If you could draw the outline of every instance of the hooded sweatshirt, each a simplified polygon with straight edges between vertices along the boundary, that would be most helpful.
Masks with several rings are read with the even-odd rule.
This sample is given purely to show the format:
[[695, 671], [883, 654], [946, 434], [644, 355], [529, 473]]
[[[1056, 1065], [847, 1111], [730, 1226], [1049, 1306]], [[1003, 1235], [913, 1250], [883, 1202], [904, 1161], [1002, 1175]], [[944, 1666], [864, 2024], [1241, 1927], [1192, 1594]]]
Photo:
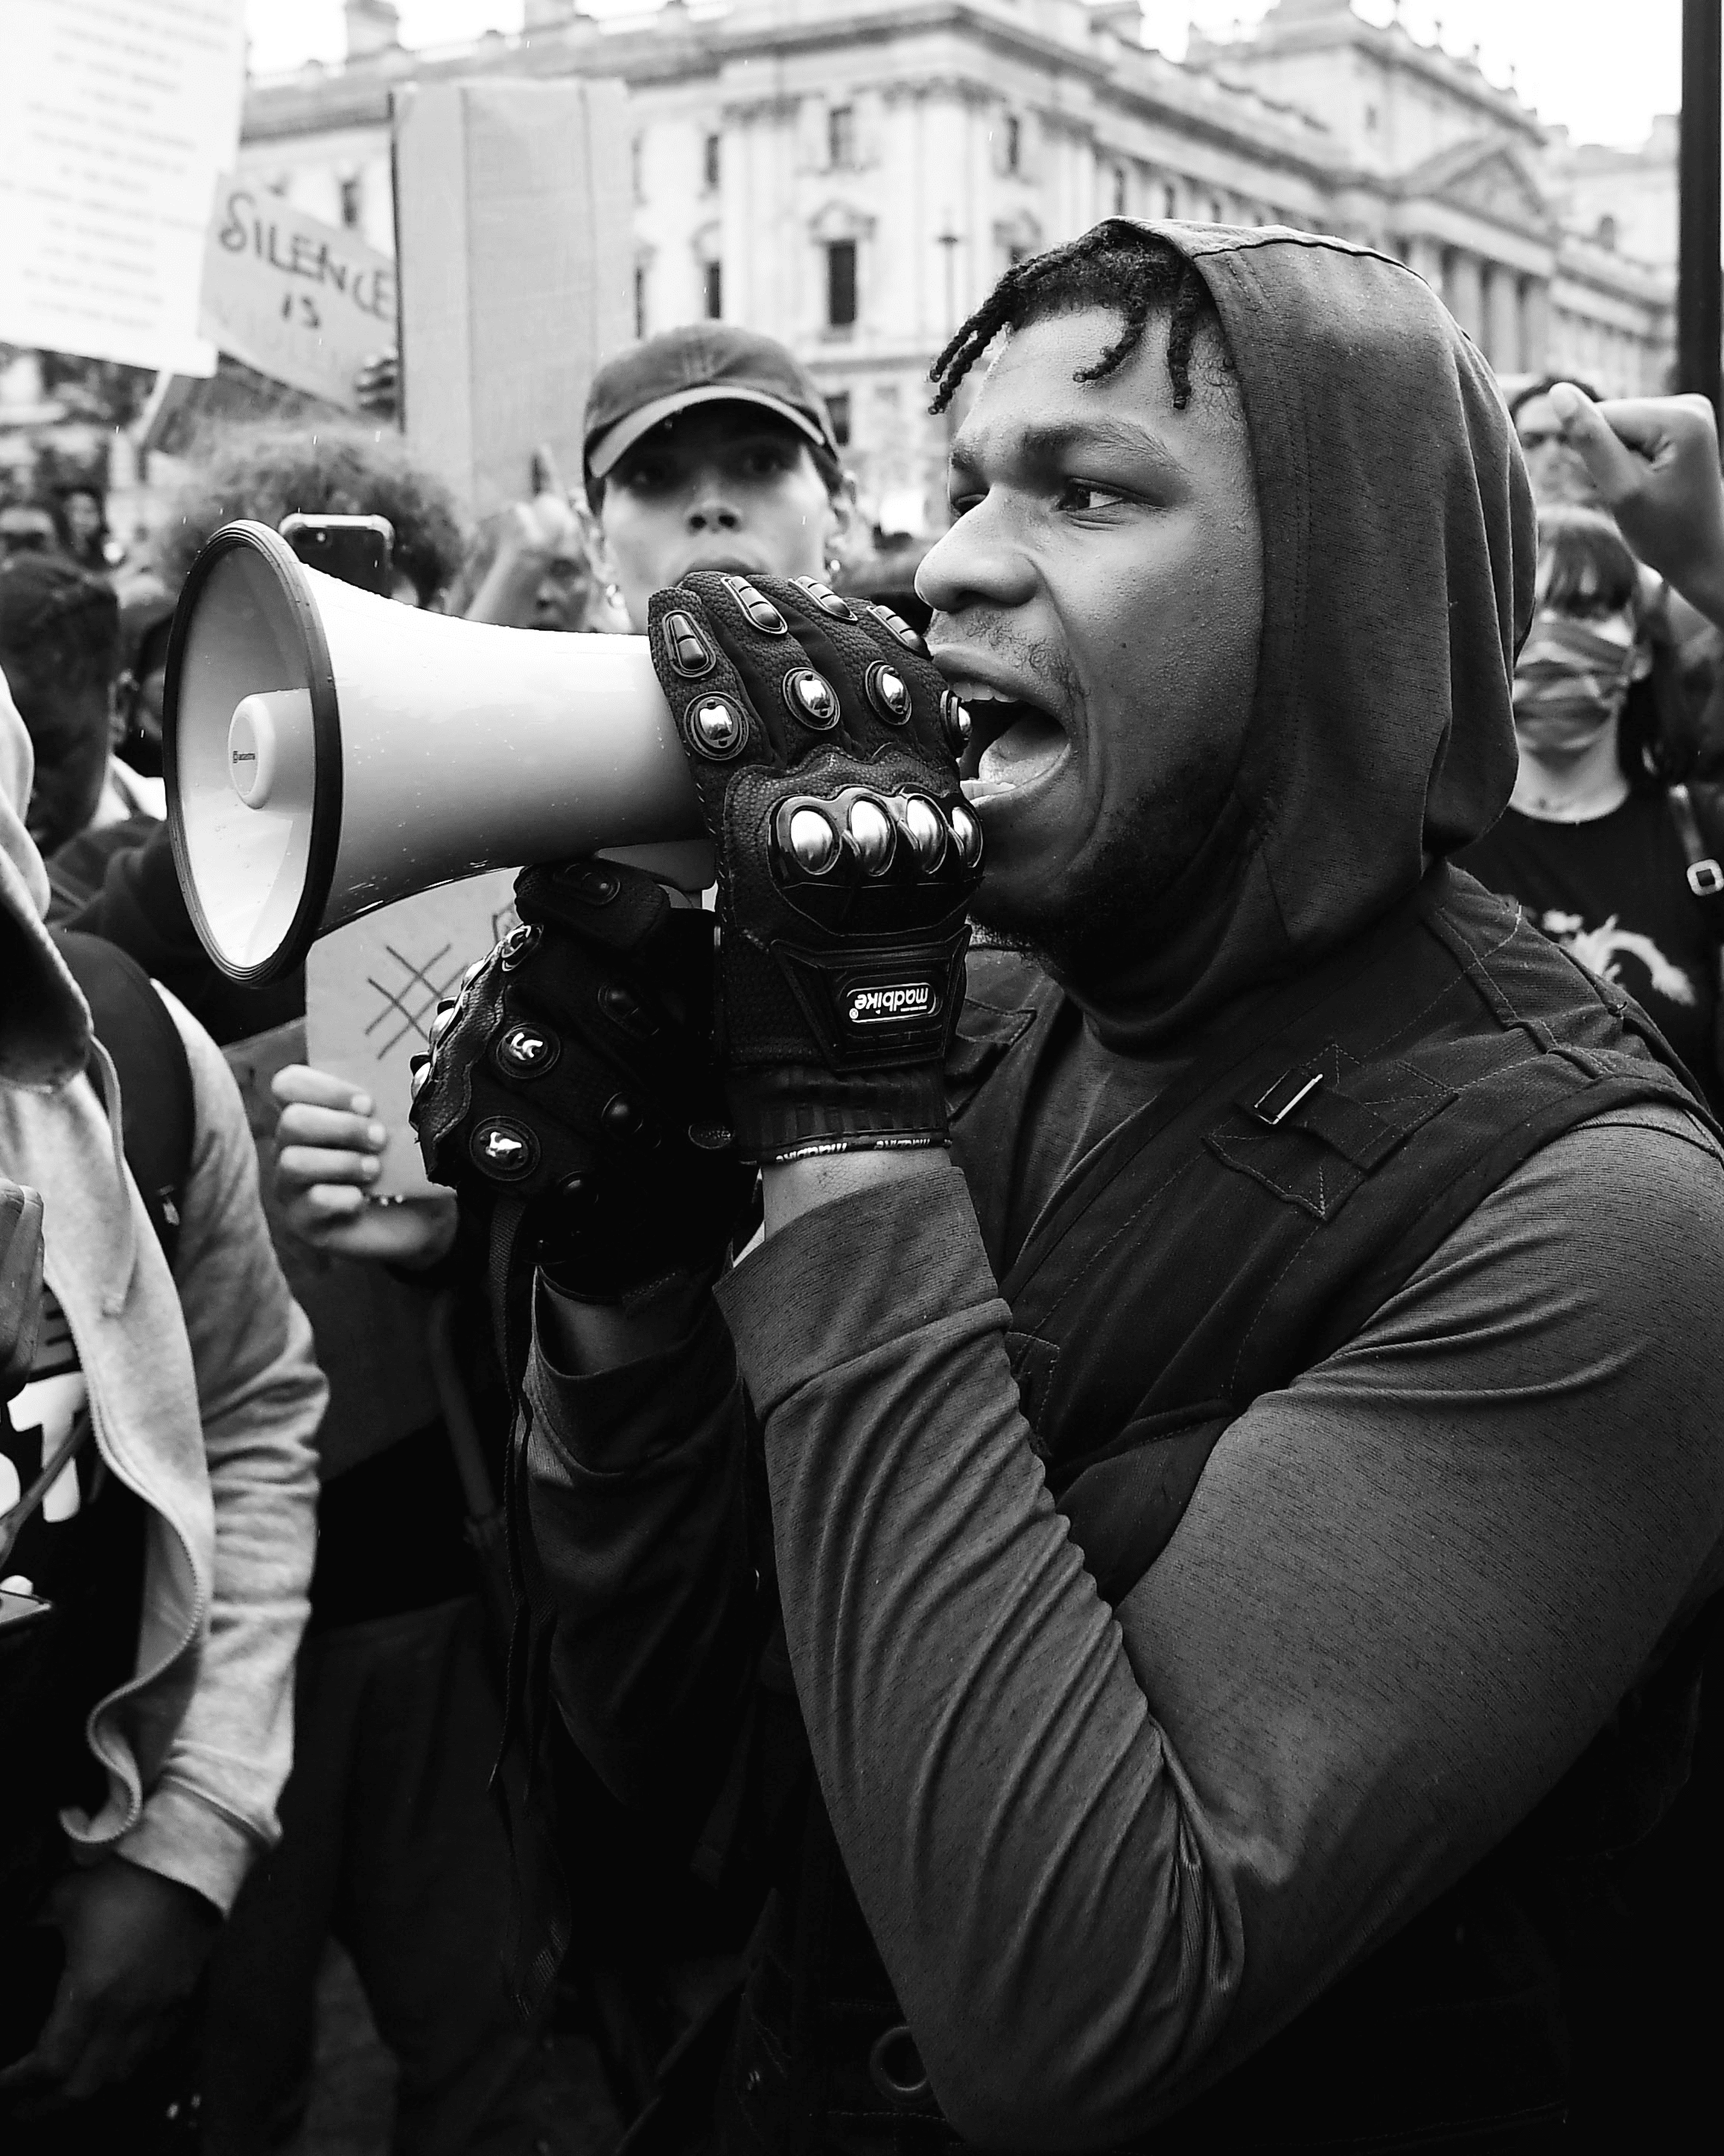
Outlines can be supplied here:
[[[1621, 1111], [1557, 1139], [1506, 1178], [1349, 1342], [1230, 1422], [1165, 1549], [1115, 1608], [1105, 1603], [1046, 1486], [1006, 1353], [1013, 1314], [997, 1288], [964, 1173], [942, 1164], [801, 1216], [727, 1276], [671, 1355], [588, 1376], [562, 1368], [541, 1331], [529, 1379], [533, 1535], [564, 1623], [555, 1677], [566, 1720], [614, 1789], [709, 1790], [757, 1573], [737, 1525], [747, 1477], [734, 1373], [762, 1425], [778, 1597], [798, 1702], [845, 1870], [947, 2118], [964, 2139], [995, 2148], [1106, 2148], [1132, 2142], [1241, 2061], [1493, 1849], [1563, 1775], [1720, 1575], [1724, 1502], [1713, 1357], [1724, 1269], [1724, 1171], [1702, 1122], [1663, 1106]], [[1265, 607], [1255, 708], [1230, 800], [1178, 887], [1108, 978], [1066, 986], [1086, 1021], [1026, 1106], [1012, 1199], [1032, 1220], [1066, 1170], [1179, 1068], [1208, 1029], [1360, 934], [1499, 813], [1512, 785], [1511, 660], [1532, 603], [1532, 529], [1525, 474], [1488, 372], [1432, 293], [1400, 264], [1339, 240], [1167, 227], [1213, 292], [1235, 362], [1260, 496]]]
[[123, 1106], [111, 1062], [91, 1034], [89, 1009], [43, 926], [49, 880], [22, 820], [33, 776], [29, 737], [0, 681], [0, 1171], [41, 1191], [44, 1205], [44, 1280], [63, 1311], [83, 1373], [95, 1444], [108, 1470], [146, 1506], [144, 1580], [131, 1678], [93, 1707], [85, 1732], [107, 1789], [94, 1810], [67, 1810], [60, 1822], [74, 1846], [89, 1855], [109, 1850], [193, 1888], [225, 1912], [254, 1857], [278, 1837], [275, 1804], [291, 1755], [291, 1681], [315, 1537], [316, 1432], [326, 1394], [305, 1318], [289, 1295], [269, 1245], [258, 1194], [254, 1152], [239, 1096], [218, 1049], [171, 997], [163, 998], [184, 1041], [192, 1082], [196, 1137], [172, 1273], [121, 1152]]

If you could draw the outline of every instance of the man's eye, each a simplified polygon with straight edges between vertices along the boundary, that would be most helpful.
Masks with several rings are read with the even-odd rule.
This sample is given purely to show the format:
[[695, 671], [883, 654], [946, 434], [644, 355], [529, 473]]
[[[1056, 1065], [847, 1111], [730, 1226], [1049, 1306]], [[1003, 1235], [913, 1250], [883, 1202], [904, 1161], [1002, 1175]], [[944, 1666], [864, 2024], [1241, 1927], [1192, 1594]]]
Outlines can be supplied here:
[[1119, 490], [1099, 483], [1070, 478], [1062, 484], [1057, 504], [1063, 510], [1080, 514], [1122, 505], [1126, 496]]

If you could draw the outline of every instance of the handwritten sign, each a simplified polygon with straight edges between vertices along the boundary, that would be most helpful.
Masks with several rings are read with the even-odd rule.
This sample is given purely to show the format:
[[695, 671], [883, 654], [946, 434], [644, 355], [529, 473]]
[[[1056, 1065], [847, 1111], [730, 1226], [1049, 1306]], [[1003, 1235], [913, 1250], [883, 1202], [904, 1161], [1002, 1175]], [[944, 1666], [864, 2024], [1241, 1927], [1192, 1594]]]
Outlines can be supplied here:
[[234, 158], [244, 86], [244, 0], [7, 0], [0, 41], [0, 340], [206, 377], [215, 370], [215, 349], [197, 332], [202, 259], [215, 177]]
[[370, 1093], [391, 1137], [374, 1193], [378, 1195], [423, 1196], [429, 1189], [408, 1117], [412, 1058], [427, 1051], [429, 1025], [441, 1000], [457, 993], [464, 972], [516, 922], [512, 902], [515, 871], [508, 869], [437, 888], [363, 916], [314, 943], [306, 967], [306, 1047], [310, 1063]]
[[355, 234], [313, 218], [244, 177], [226, 177], [218, 181], [204, 257], [201, 327], [220, 349], [265, 375], [341, 405], [355, 406], [354, 378], [364, 362], [395, 344], [397, 306], [394, 264]]

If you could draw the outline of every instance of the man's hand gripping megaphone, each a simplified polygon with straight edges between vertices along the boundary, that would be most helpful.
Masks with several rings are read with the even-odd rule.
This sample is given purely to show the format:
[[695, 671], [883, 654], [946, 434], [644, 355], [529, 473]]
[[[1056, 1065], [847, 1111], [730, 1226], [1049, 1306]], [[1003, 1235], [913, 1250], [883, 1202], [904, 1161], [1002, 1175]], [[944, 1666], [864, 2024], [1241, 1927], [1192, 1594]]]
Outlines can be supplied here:
[[906, 624], [885, 609], [849, 603], [819, 583], [700, 572], [652, 600], [649, 636], [654, 665], [679, 728], [718, 863], [717, 916], [680, 908], [641, 873], [603, 860], [526, 870], [516, 886], [522, 924], [479, 965], [434, 1025], [432, 1056], [417, 1072], [413, 1118], [430, 1177], [487, 1205], [504, 1194], [526, 1203], [541, 1262], [560, 1286], [598, 1301], [681, 1269], [705, 1270], [719, 1263], [746, 1204], [754, 1167], [828, 1152], [941, 1144], [947, 1134], [942, 1066], [961, 1001], [967, 910], [979, 880], [983, 834], [956, 783], [966, 717]]

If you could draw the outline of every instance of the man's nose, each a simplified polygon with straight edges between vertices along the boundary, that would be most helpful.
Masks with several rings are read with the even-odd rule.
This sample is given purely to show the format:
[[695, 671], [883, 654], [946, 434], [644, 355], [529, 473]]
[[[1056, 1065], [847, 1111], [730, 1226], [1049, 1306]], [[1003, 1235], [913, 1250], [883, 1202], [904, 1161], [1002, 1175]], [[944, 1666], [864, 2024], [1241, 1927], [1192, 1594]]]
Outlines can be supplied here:
[[974, 605], [1009, 608], [1029, 603], [1035, 592], [1036, 578], [1032, 564], [1009, 531], [1003, 515], [984, 501], [958, 519], [926, 555], [914, 581], [917, 594], [937, 613], [953, 616]]
[[742, 521], [739, 511], [721, 492], [705, 490], [695, 500], [688, 511], [688, 525], [692, 532], [739, 530]]

